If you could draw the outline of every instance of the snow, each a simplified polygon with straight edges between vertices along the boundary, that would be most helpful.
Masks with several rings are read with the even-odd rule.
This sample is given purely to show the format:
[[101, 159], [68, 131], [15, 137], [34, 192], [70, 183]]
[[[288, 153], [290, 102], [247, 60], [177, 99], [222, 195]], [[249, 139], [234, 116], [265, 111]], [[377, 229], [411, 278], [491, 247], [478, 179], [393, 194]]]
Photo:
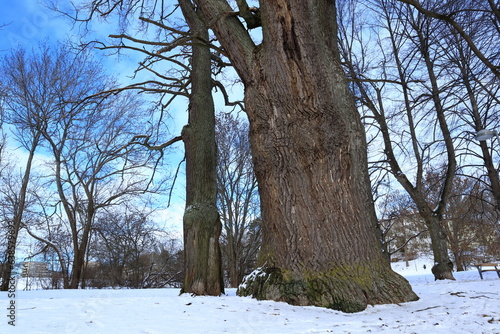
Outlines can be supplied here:
[[247, 287], [248, 282], [255, 280], [255, 278], [265, 276], [266, 274], [263, 269], [264, 268], [260, 267], [254, 270], [249, 274], [243, 278], [243, 280], [239, 286], [240, 289], [246, 289]]
[[15, 300], [16, 310], [15, 327], [8, 325], [7, 308], [10, 302], [6, 292], [0, 292], [1, 308], [4, 314], [0, 323], [0, 333], [75, 333], [140, 333], [149, 334], [170, 333], [174, 334], [211, 333], [256, 333], [260, 334], [323, 333], [473, 333], [500, 333], [500, 280], [494, 272], [484, 273], [484, 280], [480, 279], [476, 270], [454, 273], [457, 281], [435, 281], [430, 271], [432, 260], [415, 260], [407, 268], [404, 263], [397, 263], [392, 266], [410, 281], [420, 300], [415, 302], [400, 304], [370, 306], [363, 312], [351, 314], [315, 307], [300, 307], [272, 301], [259, 301], [251, 298], [235, 296], [235, 289], [228, 289], [225, 296], [217, 297], [193, 297], [189, 295], [178, 295], [179, 289], [108, 290], [45, 290], [17, 291]]

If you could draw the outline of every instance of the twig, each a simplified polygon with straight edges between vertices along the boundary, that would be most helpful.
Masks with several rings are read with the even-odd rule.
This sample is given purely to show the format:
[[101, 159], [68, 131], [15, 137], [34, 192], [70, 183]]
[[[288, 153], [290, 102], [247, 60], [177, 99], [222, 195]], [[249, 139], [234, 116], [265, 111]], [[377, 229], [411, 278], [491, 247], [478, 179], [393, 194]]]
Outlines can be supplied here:
[[431, 306], [433, 307], [428, 307], [423, 309], [417, 310], [411, 313], [419, 312], [427, 310], [437, 308], [442, 306]]

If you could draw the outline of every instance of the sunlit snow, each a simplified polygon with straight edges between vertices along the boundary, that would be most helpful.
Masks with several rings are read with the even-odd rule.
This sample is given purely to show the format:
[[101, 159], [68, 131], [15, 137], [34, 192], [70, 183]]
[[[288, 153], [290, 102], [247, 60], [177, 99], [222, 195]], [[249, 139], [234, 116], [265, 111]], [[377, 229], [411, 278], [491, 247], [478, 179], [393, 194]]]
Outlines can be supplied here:
[[494, 272], [485, 273], [485, 279], [481, 280], [476, 270], [454, 273], [457, 281], [434, 281], [430, 269], [433, 261], [415, 260], [407, 267], [402, 263], [394, 264], [394, 268], [408, 279], [419, 296], [419, 301], [403, 304], [370, 306], [363, 312], [351, 314], [315, 307], [298, 307], [279, 302], [261, 301], [246, 297], [236, 297], [234, 289], [226, 290], [227, 295], [219, 297], [193, 297], [189, 295], [178, 295], [179, 289], [111, 290], [55, 290], [17, 291], [15, 327], [8, 325], [7, 309], [9, 300], [6, 292], [0, 292], [3, 314], [0, 326], [0, 333], [126, 333], [147, 333], [151, 334], [166, 333], [179, 334], [186, 333], [256, 333], [260, 334], [323, 333], [454, 333], [500, 333], [500, 280]]

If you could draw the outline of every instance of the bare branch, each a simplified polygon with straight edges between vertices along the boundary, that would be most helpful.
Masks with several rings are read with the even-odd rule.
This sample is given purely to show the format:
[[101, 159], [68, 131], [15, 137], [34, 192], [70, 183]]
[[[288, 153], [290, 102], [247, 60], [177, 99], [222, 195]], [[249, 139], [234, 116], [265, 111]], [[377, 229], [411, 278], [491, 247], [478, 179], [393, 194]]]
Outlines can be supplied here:
[[213, 80], [213, 85], [218, 88], [221, 92], [223, 96], [225, 103], [226, 106], [238, 106], [242, 109], [240, 110], [245, 110], [243, 101], [237, 101], [231, 102], [229, 99], [229, 97], [225, 88], [223, 84], [220, 82], [216, 80]]
[[412, 6], [420, 12], [426, 16], [440, 20], [445, 22], [449, 24], [459, 33], [476, 56], [493, 72], [496, 77], [500, 78], [500, 66], [496, 66], [490, 62], [486, 56], [479, 50], [474, 42], [470, 36], [465, 31], [460, 24], [455, 21], [452, 17], [454, 13], [448, 14], [442, 14], [429, 10], [425, 8], [416, 0], [397, 0]]
[[182, 136], [179, 136], [175, 137], [168, 141], [159, 145], [153, 145], [149, 144], [150, 135], [137, 135], [133, 137], [133, 139], [128, 143], [131, 144], [137, 144], [145, 147], [149, 150], [151, 150], [160, 151], [169, 146], [170, 146], [175, 143], [182, 140]]

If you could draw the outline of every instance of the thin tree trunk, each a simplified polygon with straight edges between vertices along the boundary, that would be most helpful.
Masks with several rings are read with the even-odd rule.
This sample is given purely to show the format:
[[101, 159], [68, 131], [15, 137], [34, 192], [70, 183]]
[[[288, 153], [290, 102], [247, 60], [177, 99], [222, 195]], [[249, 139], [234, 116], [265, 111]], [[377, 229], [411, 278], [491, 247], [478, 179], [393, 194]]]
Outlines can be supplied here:
[[235, 248], [234, 231], [230, 231], [231, 235], [228, 234], [227, 243], [227, 268], [229, 275], [229, 280], [231, 288], [237, 288], [240, 282], [238, 272], [239, 274], [238, 265], [241, 260], [238, 255], [241, 255], [241, 253], [236, 252]]
[[449, 279], [454, 280], [453, 273], [453, 264], [449, 257], [448, 250], [448, 243], [447, 236], [442, 225], [442, 220], [433, 216], [424, 218], [430, 234], [432, 253], [433, 251], [434, 264], [431, 270], [436, 280]]
[[36, 132], [32, 141], [25, 169], [19, 194], [19, 199], [17, 203], [13, 203], [14, 213], [12, 223], [12, 231], [9, 231], [8, 245], [6, 253], [6, 259], [2, 276], [2, 283], [0, 291], [9, 291], [9, 285], [15, 260], [16, 247], [19, 233], [26, 204], [26, 200], [32, 165], [36, 149], [40, 140], [41, 134]]
[[179, 2], [191, 30], [198, 33], [198, 41], [192, 45], [192, 59], [191, 79], [192, 83], [189, 108], [189, 119], [181, 134], [185, 145], [186, 163], [186, 207], [183, 220], [184, 226], [185, 278], [181, 292], [217, 296], [224, 292], [221, 255], [219, 240], [222, 227], [216, 203], [217, 194], [216, 167], [215, 116], [214, 104], [211, 93], [212, 88], [211, 75], [211, 68], [208, 29], [188, 0]]
[[[488, 147], [488, 141], [481, 141], [480, 144], [484, 166], [486, 167], [488, 178], [490, 182], [491, 191], [495, 200], [496, 207], [500, 210], [500, 180], [499, 173], [493, 162], [493, 159]], [[477, 131], [481, 130], [483, 127], [478, 127]], [[494, 145], [493, 139], [490, 145]], [[496, 145], [500, 145], [500, 142], [497, 142]]]
[[[452, 273], [453, 266], [448, 254], [447, 241], [442, 225], [443, 213], [447, 206], [455, 173], [456, 165], [455, 154], [451, 136], [445, 118], [445, 111], [440, 100], [438, 83], [434, 73], [434, 66], [430, 58], [429, 50], [422, 32], [417, 23], [411, 22], [415, 33], [420, 38], [419, 49], [425, 61], [431, 83], [431, 90], [437, 119], [444, 138], [448, 163], [438, 203], [430, 203], [426, 197], [423, 181], [424, 167], [420, 146], [417, 135], [414, 116], [415, 108], [412, 106], [409, 89], [407, 85], [408, 79], [404, 70], [405, 66], [400, 56], [400, 52], [396, 36], [391, 26], [390, 15], [387, 11], [387, 22], [394, 60], [396, 64], [402, 91], [408, 126], [416, 164], [415, 182], [413, 184], [402, 171], [394, 152], [393, 145], [382, 102], [384, 98], [379, 90], [377, 90], [377, 100], [378, 104], [373, 102], [362, 84], [357, 83], [364, 102], [372, 111], [381, 131], [384, 143], [384, 151], [387, 156], [387, 162], [394, 176], [413, 200], [429, 231], [431, 240], [431, 247], [433, 251], [435, 265], [432, 271], [437, 279], [454, 279]], [[354, 79], [358, 77], [355, 67], [350, 63], [350, 71]]]
[[444, 212], [446, 211], [452, 189], [456, 171], [456, 160], [453, 142], [446, 118], [445, 111], [440, 95], [440, 88], [437, 80], [429, 44], [430, 37], [426, 34], [417, 26], [415, 29], [420, 40], [420, 51], [424, 59], [429, 77], [431, 93], [437, 120], [443, 136], [443, 140], [446, 148], [446, 171], [442, 184], [439, 202], [437, 207], [432, 214], [425, 218], [430, 233], [431, 243], [435, 263], [432, 270], [436, 280], [441, 279], [450, 279], [454, 280], [453, 273], [453, 264], [449, 257], [447, 237], [442, 225]]
[[[78, 238], [76, 234], [75, 238], [76, 244], [74, 244], [74, 257], [72, 271], [70, 280], [69, 289], [78, 289], [82, 280], [85, 263], [85, 256], [87, 252], [90, 230], [92, 224], [90, 223], [93, 221], [94, 211], [91, 207], [87, 207], [87, 221], [83, 228], [81, 238], [81, 240], [78, 244]], [[89, 199], [89, 206], [93, 205], [93, 200]]]
[[260, 10], [263, 28], [263, 44], [255, 47], [232, 17], [223, 17], [227, 9], [221, 0], [196, 1], [213, 24], [212, 28], [223, 45], [245, 84], [245, 103], [250, 122], [250, 135], [254, 164], [260, 192], [263, 223], [263, 240], [259, 261], [266, 275], [256, 275], [237, 291], [242, 295], [252, 295], [257, 298], [278, 300], [298, 305], [315, 305], [351, 312], [363, 310], [367, 304], [396, 303], [418, 299], [405, 279], [393, 272], [383, 252], [373, 204], [367, 167], [365, 134], [342, 70], [336, 44], [335, 2], [294, 0], [284, 1], [262, 1]]

